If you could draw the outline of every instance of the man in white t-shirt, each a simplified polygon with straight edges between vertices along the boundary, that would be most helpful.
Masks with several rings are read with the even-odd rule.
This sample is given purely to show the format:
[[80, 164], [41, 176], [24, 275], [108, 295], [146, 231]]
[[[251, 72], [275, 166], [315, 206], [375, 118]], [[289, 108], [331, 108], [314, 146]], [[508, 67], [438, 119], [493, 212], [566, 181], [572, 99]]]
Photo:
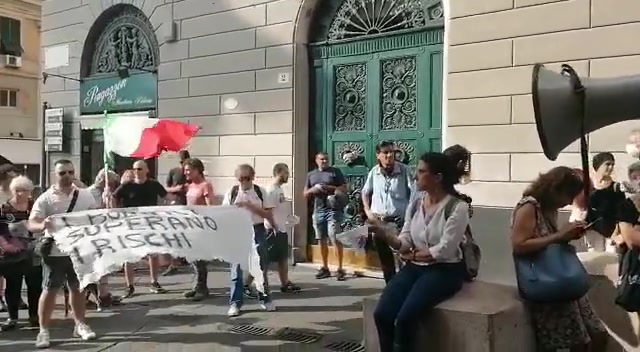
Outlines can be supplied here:
[[[287, 230], [287, 220], [291, 215], [288, 207], [286, 203], [286, 197], [282, 188], [282, 185], [287, 183], [290, 175], [288, 164], [282, 163], [278, 163], [274, 165], [273, 172], [274, 179], [267, 189], [267, 196], [270, 200], [269, 202], [273, 207], [271, 210], [273, 215], [274, 225], [266, 221], [264, 223], [268, 233], [267, 240], [267, 253], [269, 262], [276, 262], [278, 265], [278, 274], [280, 279], [281, 285], [280, 289], [282, 293], [295, 293], [302, 289], [290, 281], [288, 275], [289, 237]], [[245, 281], [245, 295], [252, 298], [257, 297], [257, 292], [251, 289], [252, 277], [249, 276]]]
[[[36, 339], [36, 348], [48, 348], [50, 344], [49, 330], [51, 326], [51, 316], [54, 310], [58, 291], [66, 285], [70, 293], [70, 301], [75, 321], [74, 335], [85, 341], [95, 339], [96, 335], [86, 323], [85, 318], [86, 299], [79, 289], [79, 281], [69, 256], [61, 252], [54, 243], [48, 256], [43, 259], [43, 291], [40, 298], [38, 311], [40, 331]], [[45, 233], [45, 237], [53, 236], [48, 232], [54, 230], [49, 217], [58, 214], [99, 208], [94, 198], [90, 191], [85, 188], [79, 188], [74, 184], [75, 176], [75, 168], [70, 160], [57, 160], [54, 165], [56, 183], [39, 196], [36, 200], [31, 211], [28, 226], [30, 231], [34, 233]]]
[[[266, 250], [266, 239], [267, 235], [264, 221], [266, 220], [273, 224], [273, 218], [271, 210], [275, 205], [270, 204], [270, 200], [265, 189], [253, 183], [255, 176], [255, 172], [252, 166], [247, 164], [242, 164], [236, 169], [235, 174], [238, 184], [232, 187], [225, 195], [223, 201], [223, 205], [234, 205], [242, 207], [251, 212], [254, 231], [254, 238], [260, 258], [261, 267], [264, 273], [264, 293], [259, 293], [259, 299], [261, 307], [266, 311], [275, 311], [275, 307], [269, 294], [267, 275], [266, 276], [268, 260]], [[243, 271], [239, 264], [231, 263], [231, 270], [230, 305], [228, 312], [228, 316], [233, 317], [238, 316], [243, 303], [244, 289]]]

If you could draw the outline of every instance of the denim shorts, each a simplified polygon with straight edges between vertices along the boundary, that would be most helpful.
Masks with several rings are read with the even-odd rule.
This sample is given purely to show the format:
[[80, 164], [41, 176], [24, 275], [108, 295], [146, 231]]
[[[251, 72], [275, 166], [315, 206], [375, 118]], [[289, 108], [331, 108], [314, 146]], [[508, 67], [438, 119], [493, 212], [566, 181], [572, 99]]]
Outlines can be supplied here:
[[50, 257], [43, 261], [42, 268], [43, 266], [43, 289], [47, 290], [60, 289], [66, 285], [69, 289], [79, 289], [79, 281], [70, 257], [66, 256], [53, 256], [55, 257]]
[[321, 240], [329, 237], [334, 244], [336, 241], [336, 235], [341, 232], [341, 223], [340, 225], [341, 218], [340, 213], [335, 211], [314, 212], [312, 216], [312, 221], [316, 240]]

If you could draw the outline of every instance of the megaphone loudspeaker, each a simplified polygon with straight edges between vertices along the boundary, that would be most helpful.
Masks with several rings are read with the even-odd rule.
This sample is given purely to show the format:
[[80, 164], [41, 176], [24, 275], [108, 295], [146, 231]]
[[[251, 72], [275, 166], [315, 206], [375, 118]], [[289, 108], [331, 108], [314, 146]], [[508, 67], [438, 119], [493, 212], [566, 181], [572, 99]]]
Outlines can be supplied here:
[[640, 75], [611, 78], [580, 78], [584, 87], [584, 110], [582, 104], [582, 100], [575, 91], [569, 76], [549, 70], [541, 64], [536, 64], [533, 69], [532, 92], [536, 126], [543, 150], [546, 157], [551, 160], [556, 160], [560, 152], [581, 137], [581, 122], [584, 118], [584, 133], [588, 134], [604, 127], [620, 122], [640, 118]]

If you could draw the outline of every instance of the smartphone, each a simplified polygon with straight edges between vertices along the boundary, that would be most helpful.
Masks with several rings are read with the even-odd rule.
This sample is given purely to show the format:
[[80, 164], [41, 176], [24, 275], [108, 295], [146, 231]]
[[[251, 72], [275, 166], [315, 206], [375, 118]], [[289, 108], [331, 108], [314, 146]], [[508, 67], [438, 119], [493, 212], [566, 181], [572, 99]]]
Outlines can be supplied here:
[[585, 228], [585, 229], [589, 229], [597, 222], [603, 219], [602, 218], [601, 216], [600, 218], [598, 218], [592, 222], [586, 225]]

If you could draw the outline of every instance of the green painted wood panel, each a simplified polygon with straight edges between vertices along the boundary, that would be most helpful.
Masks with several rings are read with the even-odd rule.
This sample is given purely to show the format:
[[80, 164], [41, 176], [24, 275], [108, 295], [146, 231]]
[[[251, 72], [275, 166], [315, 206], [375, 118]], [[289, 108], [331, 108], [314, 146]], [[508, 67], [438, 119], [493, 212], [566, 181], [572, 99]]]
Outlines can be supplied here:
[[[344, 47], [346, 43], [340, 43], [343, 52], [365, 52], [359, 55], [333, 56], [323, 54], [332, 52], [331, 45], [313, 48], [319, 54], [313, 62], [313, 82], [315, 89], [313, 96], [313, 117], [315, 130], [311, 135], [313, 152], [326, 151], [333, 165], [341, 169], [349, 182], [350, 205], [345, 210], [345, 227], [350, 228], [363, 223], [364, 219], [360, 202], [361, 190], [368, 172], [376, 164], [375, 147], [382, 140], [395, 141], [400, 150], [398, 156], [401, 161], [414, 166], [422, 152], [441, 150], [442, 88], [442, 43], [416, 46], [412, 40], [403, 41], [403, 36], [414, 39], [417, 33], [407, 33], [385, 38], [391, 43], [384, 43], [383, 38], [374, 38], [381, 47], [390, 47], [394, 49], [376, 52], [353, 50]], [[359, 157], [354, 163], [346, 163], [342, 156], [349, 151], [358, 153]], [[362, 47], [362, 41], [348, 44]], [[405, 49], [400, 46], [404, 42], [411, 45]], [[433, 37], [422, 35], [425, 39]]]

